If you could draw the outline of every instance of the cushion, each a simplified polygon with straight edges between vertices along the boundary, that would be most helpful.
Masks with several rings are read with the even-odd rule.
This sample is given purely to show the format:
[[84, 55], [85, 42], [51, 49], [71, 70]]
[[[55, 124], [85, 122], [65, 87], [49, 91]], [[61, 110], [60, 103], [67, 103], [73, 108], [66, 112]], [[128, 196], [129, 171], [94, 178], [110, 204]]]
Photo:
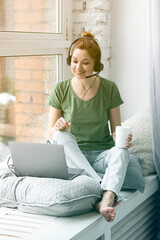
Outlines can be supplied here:
[[153, 160], [152, 145], [151, 132], [151, 128], [150, 115], [149, 108], [147, 108], [140, 112], [138, 112], [132, 117], [123, 122], [122, 125], [131, 127], [135, 132], [135, 138], [130, 148], [129, 147], [129, 152], [136, 155], [142, 159], [142, 163], [141, 164], [144, 177], [150, 174], [155, 173], [155, 168]]
[[129, 155], [130, 162], [129, 162], [126, 174], [122, 188], [122, 190], [133, 189], [134, 191], [134, 189], [138, 190], [143, 193], [144, 191], [145, 185], [142, 170], [141, 165], [142, 159], [132, 154]]
[[7, 169], [0, 169], [0, 204], [6, 207], [18, 207], [20, 211], [31, 213], [50, 215], [59, 216], [70, 216], [85, 213], [90, 211], [94, 209], [95, 203], [101, 198], [102, 194], [100, 184], [93, 179], [87, 176], [82, 175], [77, 177], [72, 180], [66, 180], [49, 178], [23, 177], [17, 177], [13, 174]]

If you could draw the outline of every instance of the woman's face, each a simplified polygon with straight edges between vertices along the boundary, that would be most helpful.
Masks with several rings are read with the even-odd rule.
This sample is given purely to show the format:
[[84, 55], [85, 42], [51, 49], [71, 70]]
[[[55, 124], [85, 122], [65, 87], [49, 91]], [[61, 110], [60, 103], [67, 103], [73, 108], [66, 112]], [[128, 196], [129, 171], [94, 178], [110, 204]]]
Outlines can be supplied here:
[[83, 79], [87, 76], [91, 75], [93, 73], [94, 69], [94, 60], [90, 57], [89, 53], [85, 50], [83, 50], [76, 48], [73, 52], [71, 62], [71, 70], [73, 75], [78, 79]]

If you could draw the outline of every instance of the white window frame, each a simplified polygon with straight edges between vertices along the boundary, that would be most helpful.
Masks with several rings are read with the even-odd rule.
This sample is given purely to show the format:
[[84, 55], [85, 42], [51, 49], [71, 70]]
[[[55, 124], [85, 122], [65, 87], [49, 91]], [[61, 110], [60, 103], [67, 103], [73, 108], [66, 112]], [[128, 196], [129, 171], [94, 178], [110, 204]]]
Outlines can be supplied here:
[[[70, 45], [71, 41], [71, 33], [72, 25], [71, 27], [72, 5], [72, 0], [60, 0], [61, 6], [58, 5], [58, 11], [62, 10], [61, 19], [62, 26], [61, 33], [56, 34], [54, 33], [36, 33], [4, 31], [0, 31], [0, 56], [3, 57], [27, 56], [37, 56], [42, 55], [44, 56], [57, 54], [62, 56], [62, 58], [57, 57], [58, 61], [59, 69], [58, 74], [58, 81], [65, 79], [67, 71], [66, 60], [66, 55], [67, 49]], [[67, 28], [67, 33], [65, 32]], [[60, 26], [57, 27], [60, 28]]]

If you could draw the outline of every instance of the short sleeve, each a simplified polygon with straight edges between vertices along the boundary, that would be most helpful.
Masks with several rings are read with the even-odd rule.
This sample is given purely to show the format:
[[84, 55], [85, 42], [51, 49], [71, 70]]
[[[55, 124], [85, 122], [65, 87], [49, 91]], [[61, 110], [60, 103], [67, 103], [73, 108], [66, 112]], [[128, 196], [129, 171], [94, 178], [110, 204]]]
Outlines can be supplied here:
[[60, 89], [58, 85], [56, 85], [52, 90], [47, 100], [47, 105], [51, 106], [58, 109], [61, 109], [61, 100], [60, 93]]
[[120, 95], [119, 89], [118, 89], [117, 85], [113, 82], [113, 83], [111, 91], [111, 100], [110, 109], [117, 107], [122, 104], [123, 104], [123, 101]]

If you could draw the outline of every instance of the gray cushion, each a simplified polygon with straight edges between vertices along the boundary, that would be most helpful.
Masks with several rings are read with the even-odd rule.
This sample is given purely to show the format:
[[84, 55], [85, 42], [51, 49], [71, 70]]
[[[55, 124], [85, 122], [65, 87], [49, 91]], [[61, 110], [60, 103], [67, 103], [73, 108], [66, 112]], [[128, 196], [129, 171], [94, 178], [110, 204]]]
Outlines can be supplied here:
[[87, 176], [79, 176], [72, 180], [67, 180], [48, 178], [19, 177], [15, 176], [7, 170], [0, 169], [0, 204], [7, 207], [13, 207], [17, 206], [21, 211], [40, 214], [60, 216], [68, 216], [80, 214], [88, 212], [94, 209], [96, 201], [100, 200], [102, 192], [99, 183]]
[[145, 185], [143, 176], [142, 172], [141, 163], [142, 159], [132, 154], [129, 155], [130, 161], [127, 170], [124, 182], [122, 187], [122, 191], [124, 189], [135, 189], [141, 191], [139, 192], [144, 192], [144, 189]]

